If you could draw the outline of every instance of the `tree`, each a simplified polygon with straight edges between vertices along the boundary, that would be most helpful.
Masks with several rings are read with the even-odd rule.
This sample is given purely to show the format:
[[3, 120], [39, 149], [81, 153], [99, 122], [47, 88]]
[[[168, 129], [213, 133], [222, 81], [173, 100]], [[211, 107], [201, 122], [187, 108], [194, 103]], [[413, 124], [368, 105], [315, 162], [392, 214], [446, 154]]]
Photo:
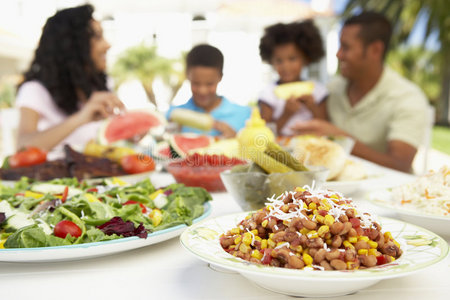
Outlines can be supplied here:
[[143, 44], [127, 49], [118, 59], [113, 68], [112, 73], [117, 82], [117, 86], [129, 79], [134, 78], [138, 79], [142, 85], [150, 102], [157, 106], [155, 95], [153, 89], [153, 83], [156, 78], [161, 78], [164, 83], [170, 88], [173, 96], [175, 95], [180, 88], [185, 78], [181, 61], [180, 59], [170, 59], [157, 55], [157, 46], [147, 46]]
[[393, 23], [393, 29], [392, 48], [399, 46], [407, 41], [416, 22], [421, 17], [426, 19], [426, 26], [422, 45], [433, 34], [437, 34], [441, 49], [437, 54], [441, 63], [440, 74], [441, 87], [440, 100], [438, 106], [438, 123], [449, 125], [450, 78], [450, 7], [447, 0], [398, 0], [394, 1], [390, 0], [349, 0], [342, 15], [346, 17], [354, 13], [355, 9], [372, 10], [382, 13]]

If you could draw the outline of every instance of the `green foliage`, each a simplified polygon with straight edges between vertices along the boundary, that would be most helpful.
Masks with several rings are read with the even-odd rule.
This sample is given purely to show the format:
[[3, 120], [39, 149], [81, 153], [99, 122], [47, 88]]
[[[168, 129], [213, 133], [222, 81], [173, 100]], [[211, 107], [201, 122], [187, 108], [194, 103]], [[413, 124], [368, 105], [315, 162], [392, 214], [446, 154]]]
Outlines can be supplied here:
[[428, 50], [422, 47], [407, 47], [403, 46], [390, 51], [387, 57], [387, 62], [391, 67], [402, 75], [418, 85], [425, 93], [428, 99], [433, 103], [437, 101], [440, 95], [440, 91], [441, 87], [440, 82], [441, 67], [439, 55], [434, 51]]
[[450, 128], [446, 127], [436, 126], [433, 128], [432, 137], [432, 148], [438, 150], [447, 154], [450, 155]]
[[1, 80], [0, 83], [0, 109], [3, 108], [9, 108], [13, 106], [15, 98], [15, 94], [16, 90], [15, 85], [10, 82], [6, 80]]
[[112, 69], [112, 75], [115, 79], [118, 85], [130, 79], [137, 79], [140, 81], [144, 88], [150, 101], [156, 105], [156, 100], [154, 95], [152, 86], [155, 79], [160, 78], [172, 90], [173, 96], [181, 86], [185, 78], [181, 58], [177, 59], [169, 59], [158, 55], [156, 46], [149, 46], [143, 44], [127, 49], [119, 58]]

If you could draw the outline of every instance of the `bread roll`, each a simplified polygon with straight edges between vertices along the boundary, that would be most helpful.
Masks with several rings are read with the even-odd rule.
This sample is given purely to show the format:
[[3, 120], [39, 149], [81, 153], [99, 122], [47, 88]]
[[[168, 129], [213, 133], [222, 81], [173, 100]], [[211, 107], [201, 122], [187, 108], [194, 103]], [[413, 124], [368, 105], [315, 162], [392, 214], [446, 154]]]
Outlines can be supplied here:
[[337, 177], [343, 169], [347, 158], [347, 156], [343, 148], [337, 144], [324, 138], [308, 137], [306, 138], [297, 138], [294, 144], [293, 154], [299, 161], [308, 166], [324, 166], [330, 170], [327, 180], [331, 180]]

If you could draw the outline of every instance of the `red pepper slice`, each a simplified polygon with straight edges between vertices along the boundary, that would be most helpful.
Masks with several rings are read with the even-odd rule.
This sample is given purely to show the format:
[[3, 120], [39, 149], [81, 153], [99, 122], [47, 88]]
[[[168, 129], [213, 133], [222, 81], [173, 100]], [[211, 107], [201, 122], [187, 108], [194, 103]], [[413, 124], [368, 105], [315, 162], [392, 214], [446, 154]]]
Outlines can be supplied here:
[[67, 185], [64, 189], [61, 200], [63, 204], [67, 199], [68, 195], [68, 193], [69, 189]]
[[126, 201], [128, 202], [123, 203], [123, 205], [135, 204], [139, 204], [139, 205], [141, 208], [142, 213], [146, 213], [147, 211], [146, 207], [141, 203], [137, 201], [131, 200]]
[[98, 189], [96, 188], [90, 188], [85, 191], [89, 192], [98, 192]]
[[13, 196], [25, 196], [25, 194], [23, 193], [17, 193]]

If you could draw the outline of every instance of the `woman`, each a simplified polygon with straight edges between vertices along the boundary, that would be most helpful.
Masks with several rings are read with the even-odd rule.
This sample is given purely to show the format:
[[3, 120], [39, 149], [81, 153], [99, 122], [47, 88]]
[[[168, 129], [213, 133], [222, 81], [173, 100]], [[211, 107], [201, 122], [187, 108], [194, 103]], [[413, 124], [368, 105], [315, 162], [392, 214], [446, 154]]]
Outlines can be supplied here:
[[59, 145], [68, 144], [84, 145], [88, 140], [95, 138], [100, 124], [98, 121], [122, 110], [124, 106], [114, 94], [108, 91], [105, 72], [106, 68], [106, 53], [110, 47], [109, 43], [104, 39], [101, 24], [92, 17], [94, 9], [90, 4], [77, 7], [61, 10], [47, 20], [33, 60], [29, 69], [25, 74], [24, 82], [19, 86], [16, 102], [16, 106], [20, 109], [20, 120], [18, 134], [18, 148], [33, 145], [45, 150], [50, 150]]

